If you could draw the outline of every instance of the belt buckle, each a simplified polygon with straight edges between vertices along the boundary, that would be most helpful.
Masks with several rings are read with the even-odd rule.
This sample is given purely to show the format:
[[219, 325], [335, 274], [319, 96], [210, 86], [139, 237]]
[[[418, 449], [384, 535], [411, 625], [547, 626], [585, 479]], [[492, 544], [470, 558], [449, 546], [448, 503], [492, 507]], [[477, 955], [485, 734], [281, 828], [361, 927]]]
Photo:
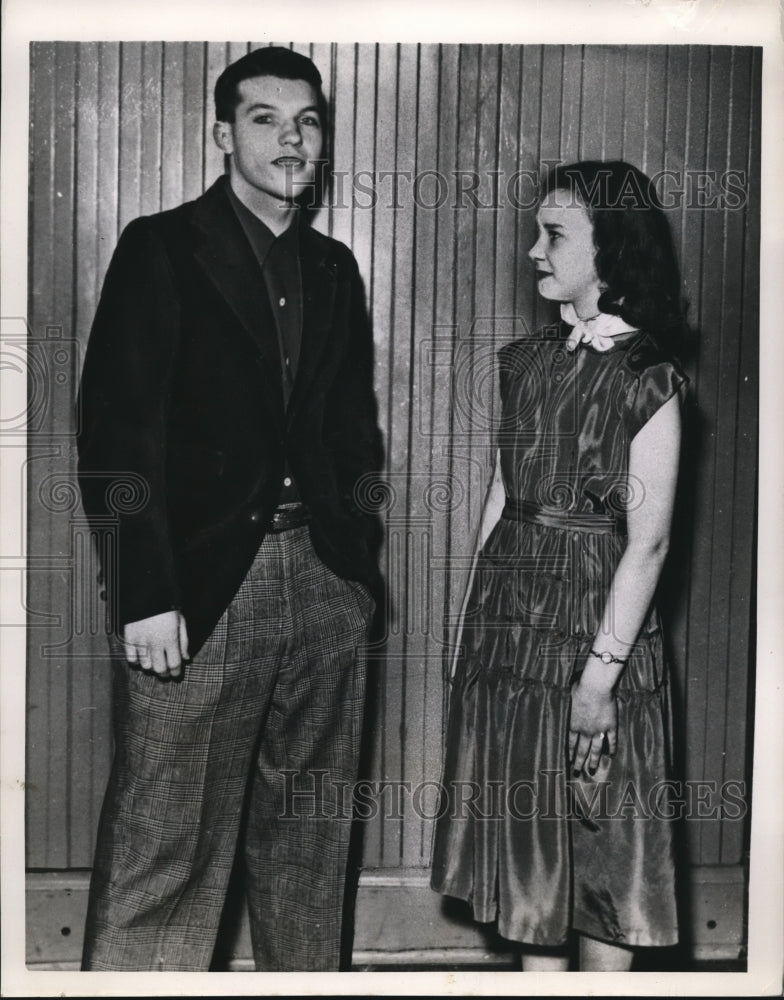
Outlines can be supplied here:
[[304, 525], [310, 516], [304, 504], [298, 503], [278, 506], [273, 514], [271, 525], [271, 530], [276, 531], [283, 531]]

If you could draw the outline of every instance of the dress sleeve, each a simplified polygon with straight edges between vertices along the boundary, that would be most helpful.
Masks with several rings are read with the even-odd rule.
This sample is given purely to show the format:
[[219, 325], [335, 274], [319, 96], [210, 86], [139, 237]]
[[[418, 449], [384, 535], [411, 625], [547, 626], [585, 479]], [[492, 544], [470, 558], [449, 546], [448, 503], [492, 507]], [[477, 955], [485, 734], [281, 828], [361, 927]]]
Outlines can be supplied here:
[[624, 417], [629, 440], [631, 441], [652, 416], [671, 398], [677, 394], [683, 402], [688, 384], [688, 378], [675, 361], [660, 356], [654, 357], [650, 352], [643, 350], [632, 356], [634, 378], [627, 395]]

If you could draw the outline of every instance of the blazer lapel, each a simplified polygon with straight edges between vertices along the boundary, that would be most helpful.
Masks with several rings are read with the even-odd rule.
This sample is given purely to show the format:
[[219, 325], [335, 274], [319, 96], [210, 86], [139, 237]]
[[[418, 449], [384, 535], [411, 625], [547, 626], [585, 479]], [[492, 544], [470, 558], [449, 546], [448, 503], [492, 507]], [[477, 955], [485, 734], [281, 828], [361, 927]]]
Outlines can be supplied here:
[[280, 356], [274, 319], [256, 259], [222, 186], [225, 181], [222, 177], [198, 201], [192, 218], [198, 234], [194, 249], [194, 255], [208, 279], [216, 288], [256, 344], [265, 363], [261, 366], [266, 380], [273, 411], [282, 424], [284, 407], [281, 380]]
[[329, 339], [329, 332], [332, 326], [337, 276], [337, 266], [324, 249], [315, 239], [309, 227], [303, 221], [300, 231], [300, 265], [302, 289], [302, 340], [298, 370], [288, 408], [287, 419], [290, 423], [310, 390]]

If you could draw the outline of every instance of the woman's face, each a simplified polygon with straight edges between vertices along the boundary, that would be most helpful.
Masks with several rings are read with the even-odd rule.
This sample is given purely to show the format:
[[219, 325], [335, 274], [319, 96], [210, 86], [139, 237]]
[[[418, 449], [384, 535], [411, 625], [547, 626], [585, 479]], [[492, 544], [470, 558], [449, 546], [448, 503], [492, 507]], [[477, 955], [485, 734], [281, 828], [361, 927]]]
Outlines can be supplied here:
[[539, 292], [544, 298], [561, 302], [571, 302], [580, 318], [585, 319], [597, 314], [600, 285], [595, 266], [595, 249], [592, 223], [585, 208], [567, 190], [557, 189], [548, 194], [541, 204], [537, 214], [538, 239], [528, 254], [535, 265]]

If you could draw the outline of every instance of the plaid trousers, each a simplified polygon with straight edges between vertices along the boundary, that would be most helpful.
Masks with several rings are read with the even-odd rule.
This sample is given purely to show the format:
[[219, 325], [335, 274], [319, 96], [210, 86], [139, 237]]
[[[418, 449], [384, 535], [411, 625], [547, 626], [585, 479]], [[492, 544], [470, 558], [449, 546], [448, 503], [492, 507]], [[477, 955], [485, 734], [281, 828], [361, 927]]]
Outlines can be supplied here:
[[337, 970], [351, 818], [350, 791], [356, 776], [364, 701], [365, 649], [374, 602], [364, 585], [339, 579], [315, 556], [306, 526], [266, 536], [242, 586], [199, 654], [185, 667], [183, 681], [164, 681], [118, 661], [115, 688], [115, 757], [100, 822], [85, 934], [83, 970], [208, 970], [236, 851], [243, 806], [248, 808], [244, 850], [254, 960], [258, 970]]

